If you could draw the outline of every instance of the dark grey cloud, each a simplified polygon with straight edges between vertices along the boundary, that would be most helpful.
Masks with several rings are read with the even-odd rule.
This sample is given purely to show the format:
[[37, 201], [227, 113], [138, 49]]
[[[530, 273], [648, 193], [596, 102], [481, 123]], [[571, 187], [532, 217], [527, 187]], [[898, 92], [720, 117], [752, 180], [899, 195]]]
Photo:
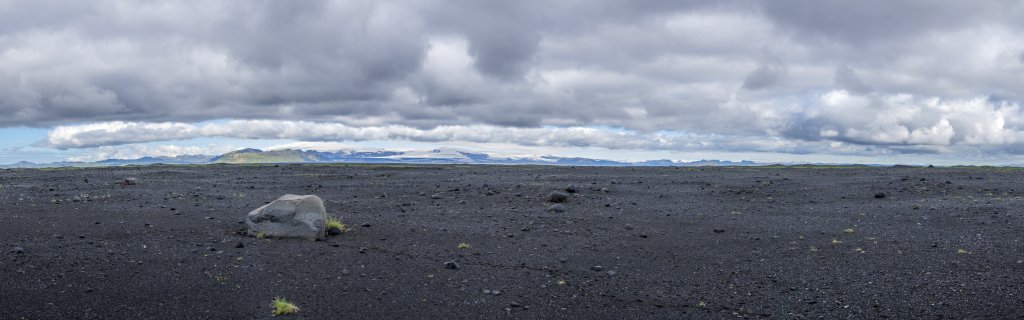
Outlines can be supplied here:
[[746, 77], [743, 83], [743, 88], [747, 90], [760, 90], [774, 86], [784, 79], [787, 73], [786, 65], [778, 58], [773, 56], [769, 56], [764, 59], [759, 66]]
[[774, 20], [796, 32], [826, 41], [838, 41], [853, 45], [872, 45], [880, 42], [901, 41], [909, 37], [948, 32], [967, 26], [1014, 18], [1013, 14], [1020, 14], [1021, 2], [1011, 0], [999, 0], [980, 2], [949, 0], [914, 0], [898, 1], [876, 0], [854, 1], [832, 0], [815, 1], [783, 0], [761, 1], [763, 11]]
[[1024, 38], [1024, 6], [1017, 1], [754, 1], [521, 1], [487, 2], [463, 0], [307, 1], [39, 1], [0, 3], [0, 115], [0, 126], [50, 126], [73, 123], [117, 121], [155, 122], [192, 122], [225, 118], [317, 121], [358, 127], [397, 125], [424, 130], [445, 126], [489, 125], [519, 128], [593, 126], [623, 128], [640, 132], [678, 131], [696, 134], [838, 142], [865, 146], [972, 145], [1015, 145], [1021, 116], [1018, 106], [1024, 98]]
[[854, 69], [845, 64], [840, 64], [835, 71], [835, 84], [839, 87], [854, 93], [863, 94], [868, 93], [872, 91], [871, 86], [864, 82], [856, 72]]

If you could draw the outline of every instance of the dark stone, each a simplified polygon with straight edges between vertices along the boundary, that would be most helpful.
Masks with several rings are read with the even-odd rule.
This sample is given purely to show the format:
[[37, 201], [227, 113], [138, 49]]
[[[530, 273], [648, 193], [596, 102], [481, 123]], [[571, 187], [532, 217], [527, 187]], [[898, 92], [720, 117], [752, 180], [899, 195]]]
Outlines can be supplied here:
[[547, 201], [554, 203], [561, 203], [565, 202], [568, 198], [568, 195], [565, 193], [556, 191], [549, 194]]
[[593, 266], [590, 268], [592, 271], [599, 272], [603, 270], [603, 266]]
[[713, 229], [713, 232], [716, 233], [723, 233], [726, 231], [723, 229]]
[[337, 228], [333, 227], [327, 229], [327, 234], [331, 236], [336, 236], [341, 234], [341, 230]]
[[244, 248], [244, 244], [240, 242], [236, 244], [235, 248]]
[[571, 185], [567, 187], [564, 190], [569, 193], [575, 193], [578, 191], [577, 187]]
[[444, 263], [444, 267], [447, 269], [457, 270], [461, 268], [461, 266], [455, 261], [448, 261]]
[[879, 199], [884, 198], [887, 196], [883, 193], [881, 192], [874, 194], [874, 198], [878, 198]]

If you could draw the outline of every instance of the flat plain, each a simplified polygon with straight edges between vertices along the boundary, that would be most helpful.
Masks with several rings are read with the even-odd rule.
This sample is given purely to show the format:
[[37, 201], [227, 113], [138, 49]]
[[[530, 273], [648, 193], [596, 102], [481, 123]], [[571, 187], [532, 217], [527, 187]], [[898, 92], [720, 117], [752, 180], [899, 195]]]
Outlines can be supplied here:
[[[300, 312], [275, 318], [413, 319], [512, 318], [522, 319], [839, 318], [1024, 318], [1024, 170], [1001, 168], [842, 167], [590, 167], [445, 165], [279, 165], [158, 166], [38, 170], [0, 170], [0, 238], [3, 248], [0, 319], [250, 319], [271, 317], [270, 301], [279, 296], [297, 304]], [[352, 228], [349, 232], [320, 241], [254, 238], [240, 234], [245, 213], [285, 194], [316, 194], [324, 200], [328, 211]], [[563, 212], [549, 211], [548, 195], [556, 190], [569, 194]], [[122, 183], [127, 177], [137, 178], [138, 185]]]

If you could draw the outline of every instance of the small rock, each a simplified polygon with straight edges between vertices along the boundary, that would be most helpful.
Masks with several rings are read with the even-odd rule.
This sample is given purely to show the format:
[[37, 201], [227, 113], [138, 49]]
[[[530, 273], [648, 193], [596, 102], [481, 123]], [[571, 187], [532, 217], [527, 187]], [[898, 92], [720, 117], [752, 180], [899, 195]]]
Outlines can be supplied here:
[[484, 294], [491, 294], [491, 290], [485, 289], [483, 291]]
[[429, 197], [432, 199], [440, 199], [442, 198], [441, 195], [437, 194], [434, 194]]
[[371, 227], [371, 224], [369, 223], [365, 223], [360, 226], [362, 227]]
[[457, 270], [461, 268], [461, 266], [455, 261], [448, 261], [444, 263], [444, 267], [447, 269]]
[[235, 248], [244, 248], [244, 244], [241, 242], [240, 242], [236, 244]]
[[510, 307], [512, 307], [516, 308], [521, 307], [521, 304], [517, 302], [514, 301], [509, 303]]
[[563, 190], [568, 193], [576, 193], [578, 190], [576, 186], [570, 185]]
[[547, 211], [552, 212], [561, 213], [566, 211], [566, 207], [561, 204], [557, 204], [557, 203], [548, 207]]
[[713, 229], [713, 232], [716, 233], [723, 233], [726, 231], [723, 229]]
[[10, 253], [19, 254], [24, 254], [24, 248], [20, 247], [14, 247], [10, 252]]
[[630, 224], [625, 224], [624, 227], [625, 230], [634, 230], [634, 227]]
[[492, 294], [496, 296], [501, 294], [502, 293], [498, 290], [492, 290], [491, 293]]
[[345, 268], [344, 267], [341, 271], [341, 274], [344, 275], [349, 275], [351, 273], [349, 269]]
[[359, 250], [359, 253], [365, 253], [369, 250], [367, 248], [363, 247], [362, 246]]
[[137, 185], [138, 183], [138, 182], [137, 178], [131, 177], [127, 177], [129, 178], [125, 178], [122, 182], [123, 185]]
[[336, 236], [341, 234], [341, 230], [337, 228], [332, 227], [327, 229], [327, 234], [331, 236]]
[[881, 192], [874, 194], [874, 198], [878, 198], [879, 199], [884, 198], [887, 196], [883, 193]]
[[599, 272], [603, 270], [603, 266], [593, 266], [590, 268], [592, 271]]
[[565, 202], [568, 198], [568, 195], [565, 193], [556, 191], [551, 193], [550, 193], [547, 199], [547, 201], [554, 203], [561, 203]]
[[560, 263], [566, 263], [568, 262], [568, 258], [563, 258], [565, 257], [559, 259]]
[[72, 199], [73, 202], [81, 202], [82, 200], [83, 199], [79, 196], [74, 196]]
[[617, 272], [612, 270], [613, 271], [607, 271], [606, 275], [607, 274], [609, 276], [613, 276], [617, 274]]

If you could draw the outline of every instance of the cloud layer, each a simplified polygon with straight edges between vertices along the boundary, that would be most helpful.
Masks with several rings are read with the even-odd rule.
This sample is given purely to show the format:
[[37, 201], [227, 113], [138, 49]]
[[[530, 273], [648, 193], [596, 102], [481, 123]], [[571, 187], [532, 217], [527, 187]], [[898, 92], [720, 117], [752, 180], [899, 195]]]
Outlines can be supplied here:
[[[1017, 1], [755, 1], [526, 1], [498, 2], [422, 0], [348, 1], [63, 1], [0, 2], [0, 106], [0, 127], [23, 126], [54, 127], [45, 144], [63, 149], [210, 136], [312, 140], [362, 140], [383, 139], [492, 141], [528, 144], [605, 145], [617, 148], [741, 148], [840, 153], [848, 146], [864, 152], [949, 152], [969, 147], [991, 152], [1020, 153], [1024, 88], [1024, 5]], [[192, 123], [216, 119], [239, 119], [226, 124], [196, 125]]]

